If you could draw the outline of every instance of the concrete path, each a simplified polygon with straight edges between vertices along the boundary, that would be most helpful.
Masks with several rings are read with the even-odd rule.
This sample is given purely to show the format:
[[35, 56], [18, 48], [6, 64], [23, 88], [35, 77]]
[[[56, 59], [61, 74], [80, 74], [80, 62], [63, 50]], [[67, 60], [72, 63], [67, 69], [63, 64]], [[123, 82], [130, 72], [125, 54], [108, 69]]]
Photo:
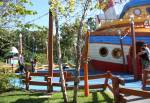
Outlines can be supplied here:
[[127, 102], [128, 103], [150, 103], [150, 98], [146, 99], [143, 98], [138, 96], [126, 96]]

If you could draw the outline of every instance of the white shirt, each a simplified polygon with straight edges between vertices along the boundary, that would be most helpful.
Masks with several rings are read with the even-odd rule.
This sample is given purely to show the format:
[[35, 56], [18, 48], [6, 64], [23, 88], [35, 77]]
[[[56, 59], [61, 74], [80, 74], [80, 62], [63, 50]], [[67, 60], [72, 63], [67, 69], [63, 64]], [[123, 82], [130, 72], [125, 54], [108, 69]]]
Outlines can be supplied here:
[[21, 55], [19, 55], [19, 60], [20, 64], [23, 64], [24, 62], [24, 57]]
[[148, 56], [148, 57], [150, 61], [150, 49], [147, 47], [145, 47], [145, 50]]

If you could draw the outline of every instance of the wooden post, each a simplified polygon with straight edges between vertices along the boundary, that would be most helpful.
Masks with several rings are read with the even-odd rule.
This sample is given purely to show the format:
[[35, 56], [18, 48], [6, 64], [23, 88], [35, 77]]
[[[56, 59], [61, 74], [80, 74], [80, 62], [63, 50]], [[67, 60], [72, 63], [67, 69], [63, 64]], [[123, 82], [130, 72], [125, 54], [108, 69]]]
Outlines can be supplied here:
[[22, 34], [20, 32], [19, 36], [20, 40], [19, 45], [20, 43], [20, 53], [22, 56]]
[[107, 71], [107, 77], [105, 78], [104, 85], [105, 85], [103, 89], [103, 90], [107, 90], [106, 89], [108, 85], [108, 79], [109, 79], [111, 74], [110, 71]]
[[84, 63], [84, 81], [85, 85], [84, 83], [85, 91], [85, 96], [89, 96], [89, 90], [88, 77], [88, 63]]
[[134, 78], [136, 81], [137, 77], [137, 70], [136, 66], [137, 68], [136, 63], [136, 41], [135, 36], [134, 23], [134, 17], [131, 16], [130, 19], [131, 17], [131, 24], [130, 22], [131, 26], [131, 29], [132, 41], [133, 52], [132, 65], [134, 73]]
[[[53, 77], [53, 20], [52, 13], [53, 12], [49, 11], [49, 28], [48, 41], [48, 74], [50, 77]], [[52, 88], [52, 82], [51, 84], [52, 80], [49, 80], [51, 88]], [[51, 79], [53, 78], [49, 78]]]
[[145, 70], [143, 70], [142, 81], [142, 88], [143, 90], [146, 86], [147, 76], [147, 71]]
[[89, 30], [86, 34], [86, 42], [85, 47], [86, 45], [85, 49], [84, 53], [85, 52], [84, 58], [83, 56], [84, 60], [84, 84], [85, 92], [85, 96], [89, 96], [89, 90], [88, 77], [88, 53], [89, 43], [89, 39], [90, 33]]
[[50, 93], [53, 89], [52, 84], [52, 80], [51, 82], [52, 78], [51, 77], [47, 77], [47, 84], [48, 82], [47, 88], [47, 92]]
[[26, 90], [29, 90], [29, 86], [30, 78], [30, 72], [27, 71], [26, 74], [25, 82], [26, 86]]
[[119, 83], [120, 83], [118, 78], [117, 77], [113, 77], [112, 79], [113, 91], [115, 103], [120, 103], [120, 98], [119, 87]]
[[124, 39], [120, 38], [121, 49], [122, 51], [123, 61], [123, 65], [125, 65], [125, 58], [123, 45], [123, 41], [122, 40]]

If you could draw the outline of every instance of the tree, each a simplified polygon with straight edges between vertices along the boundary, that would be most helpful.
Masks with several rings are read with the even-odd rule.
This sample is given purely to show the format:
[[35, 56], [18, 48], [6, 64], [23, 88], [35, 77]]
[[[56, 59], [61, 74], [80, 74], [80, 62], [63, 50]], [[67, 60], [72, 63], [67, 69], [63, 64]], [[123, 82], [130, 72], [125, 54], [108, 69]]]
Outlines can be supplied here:
[[82, 33], [83, 29], [83, 24], [86, 14], [86, 13], [89, 8], [91, 1], [92, 0], [85, 0], [83, 3], [83, 9], [82, 16], [80, 21], [78, 33], [77, 40], [77, 48], [76, 46], [77, 50], [77, 55], [76, 68], [76, 72], [74, 84], [74, 89], [73, 102], [76, 103], [77, 103], [77, 94], [80, 78], [79, 80], [80, 72], [81, 58], [81, 50], [82, 46], [81, 48], [81, 43], [82, 37], [81, 39], [82, 35], [83, 31]]
[[[65, 103], [69, 102], [68, 101], [67, 95], [65, 82], [63, 69], [62, 66], [62, 57], [60, 43], [60, 39], [59, 28], [60, 30], [59, 25], [59, 18], [63, 13], [64, 15], [64, 12], [66, 9], [67, 11], [69, 7], [70, 8], [71, 8], [74, 3], [74, 0], [56, 0], [58, 1], [54, 0], [52, 0], [48, 3], [50, 3], [50, 9], [55, 19], [56, 33], [56, 37], [57, 51], [58, 61], [60, 72], [61, 84], [64, 101]], [[71, 5], [67, 5], [69, 3]], [[64, 6], [65, 4], [66, 4], [66, 6]], [[70, 11], [72, 9], [69, 9]]]
[[75, 50], [76, 52], [75, 45], [76, 45], [77, 31], [79, 27], [79, 23], [75, 22], [77, 23], [68, 24], [64, 24], [60, 29], [61, 33], [60, 36], [61, 34], [61, 40], [60, 42], [62, 50], [62, 58], [63, 62], [65, 62], [72, 61], [70, 62], [75, 63], [76, 54]]
[[34, 11], [26, 9], [25, 4], [28, 5], [32, 6], [33, 5], [32, 2], [31, 2], [28, 0], [4, 0], [0, 2], [1, 5], [0, 6], [0, 28], [11, 28], [15, 27], [14, 28], [18, 26], [23, 26], [22, 23], [22, 18], [27, 15], [32, 15], [36, 14], [36, 11]]
[[18, 43], [17, 40], [18, 42], [17, 36], [14, 31], [5, 29], [0, 29], [0, 58], [4, 58], [1, 60], [5, 60], [3, 59], [5, 58], [9, 55], [7, 55], [10, 50], [11, 47], [13, 46], [18, 47]]

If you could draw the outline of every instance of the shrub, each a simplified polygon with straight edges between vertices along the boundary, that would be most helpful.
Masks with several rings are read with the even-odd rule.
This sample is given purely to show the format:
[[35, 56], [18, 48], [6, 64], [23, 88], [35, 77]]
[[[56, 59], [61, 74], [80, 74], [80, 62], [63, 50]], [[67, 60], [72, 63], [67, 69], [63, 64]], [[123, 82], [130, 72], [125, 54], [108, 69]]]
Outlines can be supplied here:
[[7, 91], [11, 89], [15, 89], [16, 88], [12, 81], [16, 79], [17, 77], [15, 74], [11, 73], [3, 74], [5, 73], [0, 73], [0, 91], [3, 91], [1, 92], [6, 91]]

